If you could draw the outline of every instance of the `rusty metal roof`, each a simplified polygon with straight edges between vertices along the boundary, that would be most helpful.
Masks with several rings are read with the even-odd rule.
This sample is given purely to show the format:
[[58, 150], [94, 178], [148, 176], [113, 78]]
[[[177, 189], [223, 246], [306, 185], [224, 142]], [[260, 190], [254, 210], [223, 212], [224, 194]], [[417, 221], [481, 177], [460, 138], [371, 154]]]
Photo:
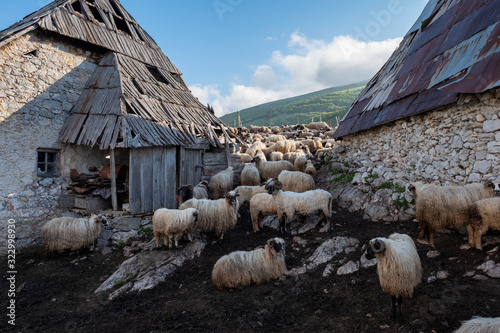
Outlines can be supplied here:
[[372, 79], [354, 102], [335, 132], [333, 137], [338, 138], [365, 130], [406, 117], [455, 103], [460, 93], [480, 93], [500, 86], [500, 0], [430, 0], [423, 12], [386, 63]]
[[0, 47], [28, 32], [37, 29], [48, 31], [99, 46], [104, 50], [103, 57], [72, 110], [60, 133], [60, 142], [93, 146], [98, 145], [100, 149], [113, 149], [117, 147], [131, 148], [145, 146], [184, 145], [194, 144], [202, 137], [207, 139], [212, 145], [222, 147], [216, 132], [235, 137], [224, 124], [193, 96], [182, 79], [180, 70], [173, 64], [152, 39], [135, 21], [118, 0], [57, 0], [29, 15], [19, 22], [0, 32]]

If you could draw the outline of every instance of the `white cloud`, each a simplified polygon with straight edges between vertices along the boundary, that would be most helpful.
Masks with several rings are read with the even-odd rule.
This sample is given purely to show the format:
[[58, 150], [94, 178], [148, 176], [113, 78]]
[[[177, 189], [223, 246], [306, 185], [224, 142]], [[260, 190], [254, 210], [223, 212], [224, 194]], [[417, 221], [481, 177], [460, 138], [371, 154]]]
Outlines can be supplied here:
[[298, 95], [334, 86], [348, 84], [371, 78], [381, 67], [400, 43], [401, 38], [391, 39], [378, 42], [366, 42], [355, 39], [350, 36], [336, 36], [329, 42], [318, 40], [310, 39], [296, 31], [290, 36], [287, 53], [279, 50], [273, 52], [267, 62], [256, 67], [250, 80], [251, 84], [247, 85], [239, 84], [231, 84], [229, 95], [223, 95], [217, 85], [213, 85], [201, 87], [197, 85], [190, 87], [194, 95], [198, 97], [204, 104], [209, 103], [213, 106], [218, 116], [235, 111], [274, 100]]

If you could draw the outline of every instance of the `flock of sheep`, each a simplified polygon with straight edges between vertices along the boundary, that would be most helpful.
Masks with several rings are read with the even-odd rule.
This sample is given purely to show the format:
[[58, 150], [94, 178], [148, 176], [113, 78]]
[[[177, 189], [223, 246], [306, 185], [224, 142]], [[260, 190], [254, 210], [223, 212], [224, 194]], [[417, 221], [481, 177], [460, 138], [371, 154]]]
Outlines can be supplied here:
[[[178, 238], [186, 235], [191, 242], [193, 233], [198, 232], [214, 231], [221, 241], [226, 232], [236, 225], [238, 218], [238, 209], [245, 203], [249, 203], [253, 232], [260, 232], [264, 216], [277, 215], [283, 235], [291, 235], [291, 219], [318, 215], [330, 231], [332, 214], [332, 195], [327, 191], [315, 188], [316, 170], [312, 160], [332, 149], [334, 141], [324, 134], [331, 130], [325, 123], [320, 122], [298, 127], [280, 128], [253, 127], [248, 130], [242, 129], [234, 130], [247, 144], [240, 147], [239, 155], [244, 166], [241, 172], [241, 185], [234, 187], [234, 171], [232, 166], [214, 175], [209, 182], [203, 181], [196, 185], [183, 185], [178, 190], [178, 209], [159, 209], [152, 215], [153, 231], [157, 248], [163, 244], [169, 247], [178, 246]], [[441, 186], [417, 182], [408, 187], [415, 197], [416, 217], [421, 228], [418, 240], [434, 248], [433, 233], [447, 227], [460, 228], [464, 226], [468, 229], [470, 246], [481, 250], [481, 236], [489, 229], [500, 230], [500, 196], [499, 183], [473, 184], [462, 186]], [[414, 241], [407, 235], [395, 233], [386, 238], [375, 238], [370, 241], [367, 251], [367, 258], [376, 257], [378, 261], [377, 270], [382, 290], [390, 294], [392, 299], [391, 319], [401, 320], [401, 303], [403, 298], [412, 298], [414, 288], [422, 279], [422, 267]], [[221, 257], [213, 267], [212, 276], [213, 282], [220, 290], [253, 284], [258, 284], [286, 277], [288, 273], [285, 262], [285, 241], [277, 236], [268, 240], [264, 247], [249, 251], [236, 251]], [[95, 240], [100, 230], [100, 219], [93, 216], [89, 219], [76, 219], [62, 218], [50, 220], [43, 228], [42, 235], [46, 251], [76, 250], [87, 246]], [[465, 324], [456, 332], [500, 332], [500, 318], [475, 318]]]

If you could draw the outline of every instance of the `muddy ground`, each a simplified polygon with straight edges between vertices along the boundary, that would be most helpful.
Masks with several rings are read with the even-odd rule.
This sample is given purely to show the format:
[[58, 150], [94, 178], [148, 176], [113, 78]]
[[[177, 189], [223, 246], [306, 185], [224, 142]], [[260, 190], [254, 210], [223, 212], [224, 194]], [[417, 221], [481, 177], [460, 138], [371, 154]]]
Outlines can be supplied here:
[[[260, 235], [253, 234], [247, 207], [244, 206], [241, 218], [235, 228], [227, 233], [222, 242], [216, 242], [215, 235], [208, 233], [206, 237], [208, 243], [201, 255], [180, 268], [156, 288], [138, 293], [125, 294], [109, 302], [107, 293], [95, 295], [94, 290], [113, 273], [125, 258], [122, 249], [115, 249], [109, 254], [88, 251], [73, 255], [65, 254], [48, 257], [37, 247], [24, 250], [17, 254], [15, 326], [7, 325], [7, 277], [6, 258], [1, 262], [2, 276], [0, 287], [2, 294], [2, 332], [258, 332], [451, 332], [459, 326], [460, 321], [476, 316], [500, 317], [500, 281], [486, 276], [478, 267], [488, 258], [500, 263], [499, 243], [486, 245], [482, 252], [460, 249], [466, 242], [464, 235], [455, 230], [435, 235], [435, 242], [440, 255], [434, 258], [427, 258], [429, 248], [425, 245], [417, 244], [423, 267], [424, 279], [415, 290], [414, 298], [403, 303], [404, 320], [400, 323], [389, 322], [390, 296], [381, 291], [375, 267], [363, 268], [353, 274], [340, 276], [335, 273], [322, 277], [326, 264], [299, 276], [261, 285], [254, 285], [223, 292], [217, 290], [211, 282], [211, 270], [217, 259], [233, 250], [250, 250], [265, 243], [271, 237], [282, 236], [277, 230], [265, 229]], [[336, 207], [333, 219], [335, 225], [331, 235], [313, 229], [300, 237], [308, 242], [304, 247], [291, 239], [286, 239], [286, 261], [288, 268], [298, 268], [322, 242], [333, 236], [352, 236], [364, 244], [374, 237], [386, 236], [393, 232], [407, 233], [416, 239], [419, 225], [412, 221], [387, 223], [362, 220], [360, 215], [347, 212]], [[362, 253], [360, 245], [356, 251], [335, 256], [331, 262], [337, 268], [349, 260], [358, 261]], [[426, 279], [440, 271], [449, 271], [450, 277], [429, 284]], [[498, 238], [500, 234], [489, 231], [489, 238]]]

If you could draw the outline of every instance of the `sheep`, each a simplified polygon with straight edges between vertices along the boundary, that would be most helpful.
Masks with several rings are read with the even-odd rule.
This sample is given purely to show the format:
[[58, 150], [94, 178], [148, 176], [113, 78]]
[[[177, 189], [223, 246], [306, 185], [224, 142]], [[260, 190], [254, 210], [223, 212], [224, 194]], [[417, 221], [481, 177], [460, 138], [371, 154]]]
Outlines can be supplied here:
[[267, 193], [267, 191], [264, 186], [238, 186], [234, 191], [235, 193], [239, 195], [238, 201], [240, 205], [240, 206], [247, 202], [250, 202], [251, 198], [255, 195], [259, 193]]
[[411, 237], [405, 234], [394, 233], [387, 238], [375, 238], [370, 240], [366, 255], [367, 260], [378, 258], [377, 271], [381, 287], [383, 291], [391, 295], [391, 309], [390, 320], [401, 320], [402, 316], [401, 307], [403, 298], [411, 298], [415, 287], [422, 281], [422, 265], [414, 242]]
[[259, 157], [261, 160], [266, 161], [267, 161], [267, 157], [265, 153], [261, 150], [260, 149], [255, 153], [254, 158], [257, 157]]
[[252, 157], [254, 157], [258, 149], [262, 150], [267, 148], [267, 146], [259, 140], [257, 140], [246, 149], [245, 153], [251, 156]]
[[434, 248], [433, 233], [441, 230], [446, 227], [452, 227], [458, 229], [466, 225], [469, 233], [469, 238], [472, 237], [472, 230], [468, 222], [466, 211], [471, 204], [476, 201], [494, 196], [494, 184], [490, 182], [483, 184], [476, 183], [463, 186], [440, 186], [432, 184], [425, 184], [420, 182], [409, 185], [409, 190], [413, 193], [415, 200], [416, 218], [418, 221], [421, 229], [418, 237], [418, 242], [426, 242], [423, 240], [426, 236], [428, 245]]
[[288, 171], [284, 170], [279, 174], [278, 179], [283, 185], [283, 191], [291, 191], [295, 192], [300, 193], [315, 189], [315, 182], [312, 176], [308, 174], [298, 171]]
[[293, 140], [281, 140], [283, 141], [278, 141], [273, 145], [267, 149], [267, 152], [270, 153], [274, 151], [276, 152], [280, 152], [284, 154], [291, 152], [294, 152], [296, 149], [296, 142]]
[[279, 152], [271, 152], [270, 157], [270, 161], [276, 161], [283, 160], [283, 153]]
[[477, 201], [472, 204], [467, 211], [468, 223], [472, 231], [469, 235], [469, 245], [481, 251], [482, 249], [481, 237], [485, 234], [488, 229], [500, 230], [500, 197], [494, 197]]
[[454, 331], [456, 333], [496, 333], [500, 332], [500, 317], [492, 318], [477, 317], [473, 317], [473, 318], [467, 321], [463, 321], [462, 324], [458, 330]]
[[251, 163], [250, 164], [246, 164], [242, 170], [241, 175], [241, 184], [244, 186], [256, 186], [260, 184], [260, 175], [259, 171], [255, 165]]
[[184, 202], [192, 198], [201, 199], [208, 198], [208, 181], [202, 181], [195, 186], [189, 185], [183, 185], [178, 188], [178, 196], [177, 194], [178, 201], [178, 205], [180, 205]]
[[264, 248], [258, 248], [252, 251], [235, 251], [218, 259], [213, 268], [212, 273], [212, 281], [219, 290], [234, 288], [238, 286], [246, 286], [253, 283], [259, 284], [283, 278], [289, 274], [285, 263], [285, 243], [283, 239], [276, 237], [268, 240]]
[[223, 170], [216, 174], [211, 178], [209, 187], [211, 199], [219, 199], [224, 197], [227, 193], [233, 189], [234, 176], [233, 167], [229, 166], [227, 169]]
[[297, 171], [304, 172], [305, 170], [308, 158], [306, 155], [301, 155], [303, 156], [298, 156], [295, 160], [293, 164], [294, 164], [294, 168], [296, 172]]
[[42, 227], [42, 237], [45, 253], [58, 252], [62, 252], [65, 250], [76, 251], [82, 249], [95, 242], [102, 228], [102, 226], [106, 221], [103, 216], [94, 214], [87, 218], [58, 217], [50, 220]]
[[305, 127], [309, 129], [322, 130], [327, 130], [331, 129], [325, 122], [321, 122], [321, 121], [319, 122], [312, 122], [308, 124], [305, 124]]
[[196, 208], [199, 212], [198, 220], [194, 225], [194, 227], [186, 231], [189, 235], [193, 230], [204, 231], [215, 231], [219, 239], [222, 240], [225, 232], [235, 226], [237, 221], [237, 216], [239, 207], [238, 196], [234, 191], [231, 191], [226, 194], [224, 198], [216, 200], [204, 199], [191, 199], [183, 203], [179, 208], [181, 210], [188, 208]]
[[[310, 154], [308, 147], [302, 147], [304, 148], [294, 151], [296, 152], [287, 153], [283, 155], [283, 160], [286, 160], [292, 163], [293, 165], [295, 162], [295, 161], [298, 157]], [[311, 155], [310, 155], [311, 157], [313, 156]]]
[[304, 171], [304, 173], [311, 175], [314, 179], [316, 176], [316, 174], [317, 172], [311, 160], [308, 160], [306, 163], [306, 167]]
[[263, 161], [260, 157], [256, 156], [253, 160], [256, 166], [259, 171], [261, 179], [266, 180], [270, 178], [277, 178], [280, 172], [284, 170], [293, 171], [294, 169], [293, 164], [289, 162], [284, 160], [280, 161]]
[[252, 158], [253, 157], [246, 153], [236, 153], [238, 154], [234, 154], [239, 157], [240, 157], [241, 163], [251, 163]]
[[271, 142], [276, 143], [274, 142], [282, 141], [286, 140], [286, 137], [283, 135], [270, 135], [266, 138], [267, 142]]
[[[288, 222], [296, 215], [300, 217], [306, 217], [318, 213], [321, 220], [330, 219], [332, 215], [332, 205], [333, 201], [332, 196], [329, 192], [320, 189], [307, 191], [302, 193], [298, 193], [282, 190], [283, 184], [277, 179], [271, 179], [266, 185], [266, 189], [268, 190], [268, 194], [271, 194], [275, 202], [282, 232], [287, 232], [290, 234], [289, 228], [287, 228]], [[331, 222], [328, 221], [329, 225], [328, 228], [330, 232]]]
[[153, 229], [153, 233], [156, 240], [156, 248], [160, 247], [161, 242], [160, 240], [163, 235], [164, 246], [172, 247], [172, 237], [174, 238], [176, 249], [178, 246], [178, 237], [193, 229], [194, 225], [198, 219], [199, 211], [194, 208], [188, 208], [183, 210], [160, 208], [155, 211], [152, 218]]
[[263, 216], [277, 215], [277, 211], [275, 202], [271, 194], [263, 193], [256, 193], [250, 200], [250, 211], [253, 229], [255, 233], [259, 232], [262, 227], [262, 222]]
[[314, 154], [316, 151], [323, 148], [322, 142], [317, 140], [311, 139], [305, 139], [307, 140], [302, 140], [303, 145], [308, 147], [310, 152]]

